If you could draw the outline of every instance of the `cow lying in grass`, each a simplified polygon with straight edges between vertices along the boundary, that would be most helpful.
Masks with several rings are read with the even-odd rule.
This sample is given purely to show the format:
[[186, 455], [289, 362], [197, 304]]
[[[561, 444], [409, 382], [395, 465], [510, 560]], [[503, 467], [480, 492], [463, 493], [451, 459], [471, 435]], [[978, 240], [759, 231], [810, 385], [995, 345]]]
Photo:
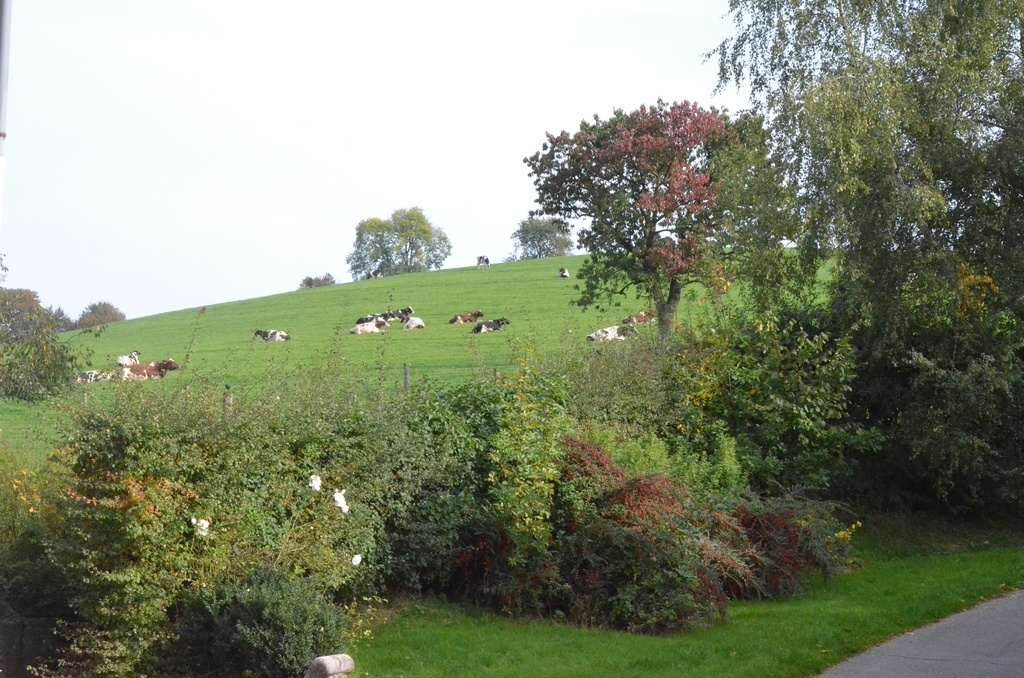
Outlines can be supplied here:
[[284, 331], [276, 330], [256, 330], [254, 333], [254, 338], [261, 338], [267, 342], [290, 341], [290, 335]]
[[113, 374], [103, 371], [94, 371], [96, 370], [80, 373], [76, 379], [76, 383], [89, 383], [99, 381], [104, 381], [112, 379]]
[[407, 322], [409, 318], [414, 312], [412, 306], [408, 306], [400, 310], [396, 311], [389, 310], [382, 313], [375, 313], [361, 317], [356, 321], [357, 325], [381, 321], [388, 322], [392, 320], [397, 320], [403, 323]]
[[423, 320], [417, 317], [410, 317], [404, 325], [403, 330], [423, 329], [425, 328], [425, 324]]
[[587, 341], [596, 342], [621, 341], [638, 334], [638, 331], [633, 327], [629, 325], [622, 325], [604, 328], [596, 331], [586, 337]]
[[480, 310], [467, 313], [461, 313], [456, 315], [449, 320], [449, 324], [459, 324], [475, 322], [484, 316], [484, 313]]
[[132, 365], [139, 365], [140, 351], [135, 350], [127, 355], [118, 357], [116, 361], [118, 366], [122, 367]]
[[480, 322], [473, 328], [472, 332], [477, 333], [485, 333], [497, 331], [500, 331], [502, 326], [510, 324], [510, 321], [505, 318], [501, 318], [496, 320]]
[[626, 317], [621, 321], [623, 325], [632, 325], [646, 323], [654, 321], [656, 317], [654, 311], [644, 311], [635, 313]]
[[129, 380], [143, 380], [147, 379], [162, 378], [169, 371], [180, 369], [180, 367], [174, 360], [169, 358], [163, 361], [144, 364], [123, 366], [120, 374], [122, 381]]
[[376, 321], [359, 323], [350, 330], [350, 334], [360, 334], [379, 333], [389, 326], [389, 322], [382, 320], [378, 320]]

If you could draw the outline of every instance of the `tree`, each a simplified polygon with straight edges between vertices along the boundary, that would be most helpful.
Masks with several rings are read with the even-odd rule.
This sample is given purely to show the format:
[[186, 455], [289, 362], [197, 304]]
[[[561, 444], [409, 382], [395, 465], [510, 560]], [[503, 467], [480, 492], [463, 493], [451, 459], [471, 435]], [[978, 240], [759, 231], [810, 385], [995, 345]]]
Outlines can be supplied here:
[[573, 250], [573, 241], [569, 224], [559, 219], [548, 217], [531, 217], [520, 222], [518, 228], [511, 237], [516, 242], [513, 260], [518, 259], [522, 260], [570, 255]]
[[83, 329], [125, 320], [126, 318], [125, 314], [112, 304], [108, 302], [101, 301], [90, 304], [86, 308], [81, 314], [75, 324], [75, 329]]
[[717, 49], [722, 85], [748, 83], [757, 109], [766, 116], [774, 155], [798, 201], [793, 205], [804, 224], [800, 247], [835, 261], [830, 320], [835, 334], [850, 334], [858, 350], [858, 375], [852, 396], [858, 411], [886, 433], [889, 445], [869, 469], [874, 479], [891, 478], [910, 496], [951, 506], [975, 506], [994, 501], [1020, 506], [1024, 440], [1013, 423], [1024, 416], [1024, 349], [1017, 329], [1024, 320], [1024, 233], [1024, 183], [1020, 169], [1024, 140], [1024, 0], [947, 0], [764, 3], [757, 0], [736, 0], [729, 5], [739, 33]]
[[372, 218], [360, 222], [356, 229], [356, 240], [352, 252], [346, 257], [353, 279], [363, 279], [376, 270], [387, 276], [440, 268], [451, 253], [451, 243], [442, 229], [432, 226], [420, 208], [397, 209], [388, 220]]
[[670, 341], [672, 322], [684, 287], [700, 279], [706, 256], [713, 251], [717, 225], [706, 215], [716, 196], [706, 169], [709, 145], [726, 135], [726, 124], [717, 116], [690, 102], [667, 104], [660, 100], [656, 106], [644, 107], [627, 114], [617, 109], [609, 120], [583, 121], [576, 134], [548, 135], [543, 150], [524, 160], [534, 178], [540, 209], [534, 212], [567, 220], [587, 219], [590, 223], [579, 232], [579, 243], [590, 255], [578, 274], [585, 284], [577, 303], [587, 307], [625, 294], [632, 288], [654, 304], [658, 317], [659, 342]]
[[57, 339], [62, 315], [42, 306], [35, 291], [24, 289], [0, 289], [0, 397], [34, 401], [57, 393], [72, 382], [78, 357], [73, 350]]
[[328, 286], [336, 284], [336, 280], [334, 279], [333, 275], [328, 272], [321, 276], [316, 277], [308, 276], [303, 279], [300, 284], [299, 289], [312, 289], [317, 287]]

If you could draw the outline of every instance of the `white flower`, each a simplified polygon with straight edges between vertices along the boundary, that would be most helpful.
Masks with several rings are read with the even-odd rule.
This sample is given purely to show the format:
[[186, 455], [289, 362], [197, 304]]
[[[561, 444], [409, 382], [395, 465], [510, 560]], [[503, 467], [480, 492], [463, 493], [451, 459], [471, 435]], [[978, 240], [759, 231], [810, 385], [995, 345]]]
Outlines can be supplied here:
[[353, 566], [359, 566], [362, 561], [362, 556], [359, 554], [355, 554], [357, 555], [353, 556], [352, 561], [351, 561]]
[[348, 490], [340, 490], [342, 491], [335, 490], [334, 495], [333, 494], [335, 506], [341, 508], [343, 513], [348, 513], [350, 508], [348, 504], [345, 499], [344, 493]]
[[314, 474], [310, 476], [308, 486], [314, 491], [319, 492], [321, 489], [321, 484], [322, 482], [320, 476]]
[[190, 522], [194, 526], [196, 535], [200, 537], [204, 537], [208, 536], [210, 524], [209, 520], [192, 518]]

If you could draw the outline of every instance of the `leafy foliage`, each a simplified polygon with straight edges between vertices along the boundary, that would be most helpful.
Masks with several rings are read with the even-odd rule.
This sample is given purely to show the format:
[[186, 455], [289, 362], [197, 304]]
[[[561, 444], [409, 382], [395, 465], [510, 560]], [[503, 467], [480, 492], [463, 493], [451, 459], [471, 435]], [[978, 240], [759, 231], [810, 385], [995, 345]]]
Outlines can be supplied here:
[[332, 285], [336, 284], [336, 281], [331, 273], [328, 272], [320, 276], [308, 276], [303, 279], [300, 284], [299, 289], [310, 289]]
[[440, 268], [451, 253], [451, 244], [444, 231], [429, 222], [421, 208], [397, 209], [388, 220], [373, 218], [362, 221], [356, 226], [356, 240], [351, 253], [346, 257], [353, 279], [365, 278], [376, 270], [387, 276]]
[[802, 577], [814, 572], [830, 577], [839, 571], [844, 546], [831, 538], [832, 518], [827, 509], [802, 506], [800, 512], [790, 508], [771, 515], [762, 508], [755, 514], [742, 503], [735, 504], [736, 516], [691, 494], [685, 487], [663, 476], [629, 476], [599, 447], [574, 439], [565, 439], [550, 519], [551, 538], [547, 550], [513, 562], [514, 543], [494, 513], [468, 526], [453, 591], [469, 599], [517, 614], [544, 614], [564, 617], [575, 624], [657, 634], [692, 628], [723, 616], [729, 596], [774, 595], [794, 591]]
[[55, 314], [52, 310], [42, 307], [35, 292], [22, 289], [0, 289], [0, 397], [36, 401], [61, 392], [74, 380], [75, 368], [80, 359], [75, 350], [59, 340], [56, 333], [61, 329], [63, 311]]
[[126, 319], [125, 314], [109, 302], [101, 302], [90, 303], [83, 311], [75, 323], [75, 329], [84, 329], [121, 321]]
[[877, 435], [852, 422], [847, 412], [847, 398], [854, 375], [853, 354], [848, 342], [833, 342], [826, 333], [811, 338], [792, 321], [781, 327], [769, 318], [711, 335], [703, 342], [708, 352], [683, 353], [678, 376], [682, 395], [678, 434], [685, 439], [706, 440], [704, 426], [717, 422], [736, 442], [736, 456], [754, 488], [774, 494], [798, 487], [829, 491], [848, 478], [846, 463], [858, 453], [872, 452], [878, 445]]
[[[163, 393], [127, 387], [117, 390], [109, 407], [78, 412], [68, 447], [58, 459], [68, 472], [63, 501], [49, 507], [56, 527], [40, 539], [70, 589], [69, 603], [74, 616], [69, 648], [53, 670], [78, 675], [120, 675], [159, 661], [164, 651], [171, 652], [181, 628], [200, 621], [183, 616], [203, 609], [184, 603], [204, 592], [233, 591], [251, 569], [271, 566], [275, 573], [268, 590], [312, 590], [343, 600], [374, 592], [390, 581], [410, 588], [442, 577], [472, 485], [469, 475], [477, 448], [461, 420], [436, 399], [376, 394], [364, 407], [329, 388], [346, 388], [336, 377], [317, 379], [307, 373], [300, 389], [279, 388], [266, 400], [237, 391], [229, 414], [225, 412], [219, 390], [195, 381], [187, 391]], [[299, 614], [296, 595], [289, 594], [270, 618], [252, 621], [251, 644], [272, 628], [294, 622], [296, 638], [305, 639], [317, 623]], [[264, 604], [255, 599], [233, 609], [239, 614]], [[280, 650], [293, 658], [306, 649]], [[210, 649], [228, 653], [230, 646]]]
[[523, 259], [542, 258], [568, 255], [573, 253], [573, 242], [570, 225], [559, 219], [548, 217], [531, 217], [520, 222], [517, 229], [511, 237], [515, 242], [515, 253], [512, 259]]
[[[980, 507], [985, 496], [1019, 507], [1018, 478], [1008, 469], [1020, 467], [1017, 441], [1004, 425], [1002, 407], [1019, 414], [1021, 361], [1017, 333], [995, 329], [1015, 327], [1020, 321], [1021, 267], [1024, 251], [1018, 228], [1024, 214], [1019, 167], [1024, 109], [1024, 58], [1020, 1], [886, 3], [875, 0], [840, 7], [800, 1], [772, 7], [752, 0], [731, 3], [739, 34], [718, 47], [723, 84], [748, 82], [770, 129], [772, 150], [788, 186], [800, 197], [794, 207], [805, 224], [798, 241], [810, 254], [835, 256], [837, 262], [828, 328], [835, 336], [849, 335], [857, 351], [859, 371], [852, 395], [857, 414], [880, 428], [890, 442], [883, 456], [890, 463], [869, 466], [871, 492], [906, 502], [959, 508]], [[968, 393], [968, 417], [953, 416]]]
[[337, 606], [308, 581], [292, 579], [274, 568], [255, 568], [243, 581], [225, 584], [223, 588], [214, 592], [198, 591], [181, 612], [186, 621], [175, 650], [184, 669], [224, 675], [252, 672], [260, 676], [287, 678], [304, 674], [311, 661], [320, 655], [337, 654], [349, 621], [345, 609]]
[[655, 106], [641, 108], [628, 114], [618, 109], [609, 120], [584, 121], [576, 134], [549, 135], [541, 151], [526, 159], [538, 193], [539, 213], [568, 220], [582, 218], [590, 221], [579, 233], [579, 243], [591, 255], [578, 274], [585, 283], [578, 303], [587, 306], [622, 295], [632, 287], [653, 301], [659, 319], [659, 338], [666, 343], [683, 288], [699, 279], [718, 227], [705, 216], [715, 200], [715, 189], [706, 168], [711, 144], [726, 135], [725, 123], [717, 116], [689, 102], [667, 104], [661, 101]]

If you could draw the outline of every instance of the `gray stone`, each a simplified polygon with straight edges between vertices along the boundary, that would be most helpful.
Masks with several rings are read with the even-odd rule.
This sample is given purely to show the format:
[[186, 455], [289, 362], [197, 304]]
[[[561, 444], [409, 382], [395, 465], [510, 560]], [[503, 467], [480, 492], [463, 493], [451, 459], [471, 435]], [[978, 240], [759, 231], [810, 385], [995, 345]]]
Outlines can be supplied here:
[[346, 676], [355, 669], [354, 661], [348, 654], [338, 654], [318, 657], [311, 663], [306, 672], [304, 678], [334, 678]]

